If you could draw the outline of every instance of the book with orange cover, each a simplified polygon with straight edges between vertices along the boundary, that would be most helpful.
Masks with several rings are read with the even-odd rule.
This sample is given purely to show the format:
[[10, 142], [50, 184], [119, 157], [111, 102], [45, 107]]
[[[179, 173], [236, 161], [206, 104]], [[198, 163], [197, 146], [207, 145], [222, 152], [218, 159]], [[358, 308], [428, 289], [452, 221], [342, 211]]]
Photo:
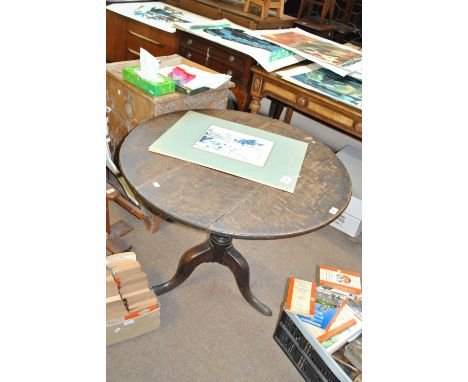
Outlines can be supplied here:
[[337, 331], [331, 336], [327, 336], [328, 338], [323, 340], [322, 344], [326, 349], [329, 354], [333, 353], [341, 347], [345, 345], [349, 341], [358, 337], [362, 332], [362, 321], [361, 316], [349, 305], [353, 303], [351, 300], [344, 308], [340, 315], [335, 322], [334, 326], [331, 327], [332, 331], [337, 326], [341, 325], [346, 322], [352, 321], [356, 322], [347, 328], [339, 332]]
[[314, 282], [310, 282], [290, 277], [287, 297], [285, 305], [286, 310], [296, 314], [301, 314], [307, 316], [313, 316], [315, 309], [315, 303], [316, 285]]
[[361, 285], [360, 274], [355, 272], [348, 271], [332, 267], [324, 266], [320, 266], [319, 271], [319, 284], [342, 290], [348, 292], [358, 294], [362, 294]]
[[356, 324], [356, 320], [352, 319], [341, 324], [326, 332], [317, 338], [318, 342], [322, 342], [343, 331], [349, 328], [355, 324]]

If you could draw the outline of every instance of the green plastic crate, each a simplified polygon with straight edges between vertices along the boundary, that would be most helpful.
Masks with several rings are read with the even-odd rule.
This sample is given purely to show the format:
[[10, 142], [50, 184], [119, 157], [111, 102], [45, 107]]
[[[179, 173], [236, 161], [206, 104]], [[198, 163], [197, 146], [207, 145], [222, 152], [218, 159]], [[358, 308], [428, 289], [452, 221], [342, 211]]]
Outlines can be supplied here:
[[133, 66], [131, 67], [127, 67], [122, 70], [123, 79], [127, 81], [145, 92], [153, 96], [159, 96], [176, 92], [175, 91], [175, 82], [167, 77], [159, 76], [164, 80], [161, 82], [155, 82], [144, 79], [139, 76], [135, 71], [141, 68], [138, 66]]

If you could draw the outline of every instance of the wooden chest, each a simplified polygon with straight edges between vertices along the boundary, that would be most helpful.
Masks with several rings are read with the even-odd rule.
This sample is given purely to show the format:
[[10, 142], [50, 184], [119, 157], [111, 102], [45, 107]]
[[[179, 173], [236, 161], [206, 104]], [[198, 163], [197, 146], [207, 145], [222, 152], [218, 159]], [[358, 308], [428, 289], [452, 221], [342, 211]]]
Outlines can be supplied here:
[[[158, 97], [153, 97], [145, 93], [131, 84], [122, 79], [122, 68], [139, 64], [139, 60], [134, 60], [107, 64], [106, 73], [106, 104], [112, 109], [109, 115], [109, 129], [111, 154], [114, 155], [124, 137], [134, 128], [144, 121], [159, 115], [181, 110], [204, 109], [226, 109], [229, 89], [235, 85], [229, 82], [216, 89], [202, 92], [194, 95], [188, 96], [178, 93], [169, 94]], [[161, 61], [161, 67], [185, 64], [209, 71], [214, 71], [176, 55], [158, 57]]]

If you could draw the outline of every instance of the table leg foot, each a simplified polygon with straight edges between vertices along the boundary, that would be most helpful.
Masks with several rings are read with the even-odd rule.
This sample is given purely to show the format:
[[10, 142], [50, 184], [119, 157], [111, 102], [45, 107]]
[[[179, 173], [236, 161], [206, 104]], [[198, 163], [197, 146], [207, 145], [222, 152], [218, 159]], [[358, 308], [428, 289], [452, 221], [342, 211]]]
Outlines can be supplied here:
[[173, 289], [183, 283], [187, 279], [197, 266], [205, 262], [210, 262], [212, 258], [212, 247], [206, 242], [192, 248], [186, 252], [184, 254], [180, 260], [175, 274], [170, 280], [165, 283], [152, 287], [156, 295], [161, 295]]
[[228, 267], [234, 275], [241, 294], [249, 304], [261, 313], [268, 316], [272, 315], [271, 310], [254, 296], [250, 289], [250, 272], [248, 264], [244, 257], [232, 246], [232, 238], [218, 236], [211, 233], [209, 240], [185, 252], [180, 261], [176, 272], [172, 279], [162, 284], [152, 287], [157, 295], [163, 294], [173, 289], [183, 283], [190, 275], [198, 265], [207, 262], [216, 262]]
[[261, 313], [268, 316], [272, 316], [271, 310], [264, 304], [257, 299], [252, 293], [250, 287], [250, 272], [248, 264], [244, 257], [232, 246], [231, 246], [223, 257], [222, 264], [228, 267], [233, 273], [240, 291], [242, 295], [249, 304]]

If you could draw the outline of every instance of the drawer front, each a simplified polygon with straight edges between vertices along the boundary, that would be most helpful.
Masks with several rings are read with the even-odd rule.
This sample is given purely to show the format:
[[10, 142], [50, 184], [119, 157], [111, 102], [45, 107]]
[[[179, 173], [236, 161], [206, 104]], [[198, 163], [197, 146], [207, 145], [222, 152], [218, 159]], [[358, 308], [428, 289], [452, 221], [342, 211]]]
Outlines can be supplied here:
[[131, 50], [134, 51], [139, 52], [140, 46], [152, 54], [157, 56], [173, 54], [177, 52], [177, 48], [178, 42], [176, 33], [170, 33], [156, 29], [144, 24], [132, 20], [128, 20], [127, 23], [126, 39], [127, 45], [127, 51]]
[[180, 46], [182, 46], [186, 48], [195, 49], [201, 51], [206, 51], [206, 49], [210, 46], [210, 42], [207, 40], [196, 38], [195, 36], [188, 34], [182, 34], [180, 38]]
[[243, 72], [237, 69], [231, 68], [232, 67], [227, 67], [224, 61], [219, 61], [215, 59], [211, 56], [208, 62], [208, 67], [220, 73], [231, 75], [231, 81], [235, 83], [237, 85], [235, 86], [243, 87]]
[[206, 54], [201, 52], [197, 50], [192, 49], [183, 47], [180, 47], [178, 54], [181, 56], [193, 61], [201, 65], [207, 66], [206, 65]]
[[246, 65], [248, 65], [248, 61], [241, 55], [234, 51], [226, 49], [217, 46], [211, 48], [209, 53], [210, 57], [220, 62], [223, 62], [225, 66], [236, 70], [243, 71]]

